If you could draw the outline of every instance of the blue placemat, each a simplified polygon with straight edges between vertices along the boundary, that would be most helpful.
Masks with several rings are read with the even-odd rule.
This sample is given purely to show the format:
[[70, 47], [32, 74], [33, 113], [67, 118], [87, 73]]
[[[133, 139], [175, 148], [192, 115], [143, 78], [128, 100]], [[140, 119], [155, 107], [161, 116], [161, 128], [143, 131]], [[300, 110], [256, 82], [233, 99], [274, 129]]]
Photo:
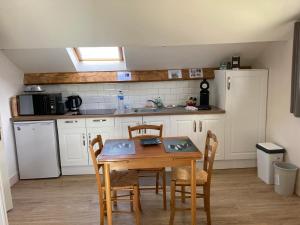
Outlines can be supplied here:
[[135, 154], [135, 146], [133, 141], [131, 140], [108, 140], [107, 142], [106, 140], [105, 146], [102, 153], [104, 155], [114, 156], [118, 155], [122, 155]]
[[194, 145], [190, 139], [180, 139], [182, 140], [174, 139], [165, 139], [167, 140], [163, 140], [164, 147], [166, 152], [170, 153], [179, 152], [197, 152], [198, 150], [195, 145]]

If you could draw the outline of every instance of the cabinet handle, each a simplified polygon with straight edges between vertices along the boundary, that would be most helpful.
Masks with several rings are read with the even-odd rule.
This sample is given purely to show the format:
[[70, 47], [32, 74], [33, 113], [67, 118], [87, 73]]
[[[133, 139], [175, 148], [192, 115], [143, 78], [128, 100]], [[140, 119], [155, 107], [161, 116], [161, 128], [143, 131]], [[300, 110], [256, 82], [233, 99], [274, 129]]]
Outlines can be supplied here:
[[88, 138], [89, 146], [91, 143], [91, 135], [92, 134], [88, 133]]
[[93, 122], [105, 122], [107, 120], [105, 119], [95, 119], [97, 120], [93, 120]]
[[75, 121], [65, 121], [65, 123], [73, 123]]
[[196, 121], [194, 119], [193, 127], [195, 133], [196, 131]]
[[83, 146], [86, 146], [85, 135], [86, 134], [82, 134], [83, 142]]
[[199, 121], [199, 132], [202, 132], [202, 121]]
[[230, 90], [231, 84], [231, 77], [228, 77], [227, 80], [227, 89]]

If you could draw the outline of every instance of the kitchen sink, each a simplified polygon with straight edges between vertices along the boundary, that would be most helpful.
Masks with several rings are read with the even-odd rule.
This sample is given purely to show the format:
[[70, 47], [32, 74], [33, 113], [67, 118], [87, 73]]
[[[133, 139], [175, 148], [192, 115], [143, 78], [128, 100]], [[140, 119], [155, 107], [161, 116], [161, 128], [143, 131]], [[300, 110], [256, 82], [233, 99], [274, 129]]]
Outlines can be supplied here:
[[148, 113], [154, 112], [158, 112], [162, 110], [158, 108], [134, 108], [133, 107], [132, 112], [137, 113], [145, 113], [150, 112]]

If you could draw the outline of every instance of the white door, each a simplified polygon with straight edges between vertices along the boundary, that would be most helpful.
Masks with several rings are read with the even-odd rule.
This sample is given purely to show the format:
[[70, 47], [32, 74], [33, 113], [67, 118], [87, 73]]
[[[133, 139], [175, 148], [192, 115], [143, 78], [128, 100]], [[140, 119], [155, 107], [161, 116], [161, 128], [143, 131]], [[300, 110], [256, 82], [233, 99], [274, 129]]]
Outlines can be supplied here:
[[226, 139], [228, 142], [226, 145], [226, 150], [225, 159], [252, 159], [256, 158], [256, 143], [265, 141], [266, 102], [267, 96], [267, 78], [268, 74], [267, 70], [242, 70], [240, 71], [226, 71], [226, 78], [227, 83], [226, 92], [226, 114], [228, 119], [226, 125]]
[[193, 115], [181, 115], [177, 116], [170, 116], [170, 124], [171, 122], [170, 128], [170, 132], [171, 136], [188, 136], [199, 149], [201, 150], [203, 146], [199, 143], [200, 137], [199, 139], [200, 133], [199, 131], [198, 133], [197, 125], [198, 127], [197, 121], [197, 117]]
[[[134, 126], [141, 125], [142, 123], [142, 118], [141, 116], [139, 117], [117, 117], [116, 120], [116, 134], [117, 134], [116, 138], [129, 138], [128, 127], [129, 126]], [[137, 132], [134, 134], [132, 135], [137, 135]]]
[[[163, 135], [164, 137], [171, 136], [168, 134], [170, 134], [169, 130], [170, 126], [170, 116], [143, 116], [143, 124], [154, 125], [163, 125]], [[145, 134], [158, 135], [159, 133], [159, 131], [152, 130]]]
[[5, 204], [5, 197], [3, 183], [3, 179], [0, 173], [0, 224], [3, 225], [8, 225], [7, 213], [6, 212], [7, 210]]
[[[204, 139], [206, 138], [206, 134], [208, 130], [212, 131], [215, 135], [216, 134], [218, 142], [218, 146], [215, 159], [218, 160], [224, 160], [225, 156], [225, 120], [224, 116], [218, 116], [214, 118], [206, 118], [204, 121], [205, 133], [204, 131], [205, 135]], [[204, 141], [203, 149], [203, 151], [205, 146], [205, 142]]]
[[3, 135], [1, 127], [1, 123], [0, 125], [0, 174], [2, 177], [2, 185], [4, 192], [4, 196], [5, 200], [6, 210], [11, 210], [13, 207], [11, 192], [9, 180], [6, 162], [4, 148], [2, 139]]
[[59, 129], [59, 139], [60, 149], [61, 163], [62, 167], [67, 166], [83, 166], [88, 165], [88, 142], [86, 132], [86, 128], [62, 128], [64, 129]]

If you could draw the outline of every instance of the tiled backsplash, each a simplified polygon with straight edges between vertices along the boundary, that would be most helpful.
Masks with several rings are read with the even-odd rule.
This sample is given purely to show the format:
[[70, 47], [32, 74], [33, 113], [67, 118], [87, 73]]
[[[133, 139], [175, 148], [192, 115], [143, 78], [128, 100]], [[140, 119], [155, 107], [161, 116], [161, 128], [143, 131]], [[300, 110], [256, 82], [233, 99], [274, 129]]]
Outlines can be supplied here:
[[[200, 80], [195, 80], [191, 81], [175, 81], [153, 82], [122, 83], [92, 84], [75, 84], [53, 85], [44, 85], [43, 88], [48, 92], [61, 92], [64, 97], [75, 94], [81, 96], [83, 100], [82, 109], [95, 109], [116, 108], [117, 102], [117, 94], [119, 90], [123, 90], [125, 97], [125, 103], [131, 107], [144, 107], [148, 99], [152, 99], [160, 97], [165, 105], [172, 104], [179, 105], [177, 104], [183, 105], [188, 98], [194, 96], [199, 100]], [[210, 90], [212, 94], [214, 92]]]

